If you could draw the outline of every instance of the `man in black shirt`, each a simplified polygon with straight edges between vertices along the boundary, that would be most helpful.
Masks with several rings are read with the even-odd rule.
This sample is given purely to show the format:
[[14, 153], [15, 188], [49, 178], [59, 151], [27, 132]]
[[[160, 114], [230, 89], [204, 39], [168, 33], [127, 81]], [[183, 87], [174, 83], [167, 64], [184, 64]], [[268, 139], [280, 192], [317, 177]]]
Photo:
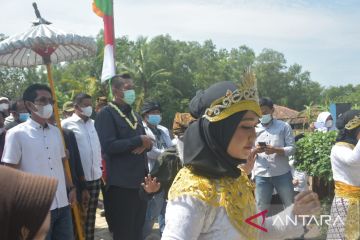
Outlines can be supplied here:
[[145, 133], [140, 116], [134, 112], [131, 106], [135, 100], [135, 94], [133, 81], [129, 75], [124, 74], [115, 76], [111, 79], [111, 83], [114, 99], [98, 113], [95, 122], [96, 131], [97, 130], [106, 164], [107, 180], [107, 201], [113, 235], [114, 240], [124, 239], [129, 240], [139, 240], [142, 238], [141, 234], [146, 212], [146, 202], [140, 198], [139, 194], [140, 186], [148, 172], [146, 161], [146, 152], [152, 148], [152, 140]]

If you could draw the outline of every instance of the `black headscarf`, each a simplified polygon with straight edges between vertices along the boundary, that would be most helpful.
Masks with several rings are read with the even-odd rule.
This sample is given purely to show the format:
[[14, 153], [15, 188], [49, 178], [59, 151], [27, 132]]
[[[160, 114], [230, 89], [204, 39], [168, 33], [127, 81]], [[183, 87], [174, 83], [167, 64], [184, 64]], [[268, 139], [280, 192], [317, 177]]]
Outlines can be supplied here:
[[360, 131], [360, 127], [354, 128], [356, 129], [349, 130], [345, 128], [345, 125], [356, 116], [360, 116], [360, 110], [349, 110], [338, 117], [336, 122], [336, 126], [339, 130], [339, 133], [336, 142], [346, 142], [350, 144], [356, 145], [358, 141], [356, 137]]
[[240, 163], [244, 163], [246, 160], [235, 159], [228, 154], [227, 151], [228, 146], [237, 127], [246, 112], [244, 111], [236, 113], [218, 122], [209, 122], [206, 118], [201, 117], [212, 102], [224, 96], [227, 90], [234, 91], [237, 87], [233, 82], [220, 82], [203, 91], [199, 91], [190, 103], [190, 113], [195, 117], [200, 117], [197, 121], [193, 122], [185, 132], [184, 141], [184, 164], [191, 167], [194, 173], [200, 175], [210, 178], [220, 178], [226, 176], [236, 178], [240, 176], [241, 172], [237, 167]]

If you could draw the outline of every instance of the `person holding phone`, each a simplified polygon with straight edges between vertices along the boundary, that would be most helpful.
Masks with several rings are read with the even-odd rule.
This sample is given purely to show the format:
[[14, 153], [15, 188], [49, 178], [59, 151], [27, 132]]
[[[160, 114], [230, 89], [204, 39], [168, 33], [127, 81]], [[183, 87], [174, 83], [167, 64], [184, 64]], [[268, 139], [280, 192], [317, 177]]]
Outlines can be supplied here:
[[275, 189], [279, 195], [284, 206], [287, 207], [293, 203], [294, 199], [294, 192], [292, 180], [291, 168], [289, 164], [289, 156], [293, 155], [295, 151], [295, 142], [292, 130], [289, 124], [280, 120], [273, 118], [274, 108], [272, 100], [268, 98], [262, 98], [259, 102], [262, 112], [262, 116], [259, 123], [256, 128], [257, 137], [255, 143], [254, 153], [257, 154], [253, 172], [256, 186], [255, 193], [258, 211], [269, 210], [273, 191]]

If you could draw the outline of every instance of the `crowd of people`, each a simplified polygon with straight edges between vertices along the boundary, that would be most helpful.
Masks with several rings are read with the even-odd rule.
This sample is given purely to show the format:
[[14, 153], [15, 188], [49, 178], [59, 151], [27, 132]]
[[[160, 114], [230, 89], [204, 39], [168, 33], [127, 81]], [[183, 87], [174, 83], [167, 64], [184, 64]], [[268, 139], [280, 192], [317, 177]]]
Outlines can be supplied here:
[[[53, 107], [54, 101], [50, 88], [41, 84], [33, 84], [26, 89], [21, 98], [10, 101], [5, 97], [0, 97], [0, 148], [1, 154], [0, 181], [2, 193], [0, 199], [1, 239], [54, 239], [67, 240], [76, 239], [77, 235], [71, 208], [77, 204], [81, 212], [81, 226], [85, 239], [95, 239], [95, 220], [101, 191], [106, 221], [114, 240], [138, 240], [151, 238], [155, 221], [159, 223], [159, 233], [162, 239], [283, 239], [303, 236], [305, 229], [301, 223], [283, 225], [274, 219], [294, 219], [299, 215], [310, 215], [319, 212], [320, 204], [317, 194], [307, 189], [307, 174], [294, 169], [295, 142], [304, 135], [294, 137], [291, 125], [273, 117], [274, 105], [270, 98], [259, 98], [254, 75], [247, 70], [240, 85], [228, 81], [215, 83], [207, 89], [198, 91], [189, 104], [189, 111], [185, 113], [176, 113], [171, 131], [161, 124], [163, 110], [157, 100], [149, 99], [144, 102], [138, 114], [133, 107], [136, 97], [134, 82], [129, 74], [115, 75], [110, 82], [113, 99], [99, 97], [96, 101], [86, 93], [80, 93], [62, 106], [62, 119], [60, 123], [56, 122]], [[317, 131], [339, 130], [337, 142], [330, 153], [336, 192], [331, 211], [332, 216], [339, 215], [346, 224], [341, 226], [337, 223], [329, 228], [327, 239], [356, 239], [359, 235], [359, 215], [356, 209], [360, 196], [360, 183], [357, 176], [360, 164], [360, 111], [351, 110], [341, 115], [334, 125], [331, 113], [321, 113], [314, 125]], [[260, 212], [271, 210], [274, 204], [274, 192], [279, 198], [277, 202], [281, 207], [275, 211], [270, 211], [265, 220], [257, 222], [267, 231], [261, 231], [244, 221]], [[64, 170], [68, 162], [70, 175]]]

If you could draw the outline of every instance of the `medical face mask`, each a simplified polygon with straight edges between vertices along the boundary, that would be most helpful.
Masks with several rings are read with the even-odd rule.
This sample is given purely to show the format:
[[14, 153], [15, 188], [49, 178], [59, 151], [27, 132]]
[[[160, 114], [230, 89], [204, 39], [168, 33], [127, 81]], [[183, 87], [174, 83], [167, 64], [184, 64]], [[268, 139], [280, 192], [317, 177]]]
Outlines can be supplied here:
[[159, 124], [161, 121], [162, 120], [160, 115], [156, 114], [149, 114], [147, 118], [148, 118], [148, 121], [150, 124], [155, 126]]
[[328, 120], [325, 122], [325, 126], [328, 128], [331, 128], [333, 125], [333, 120]]
[[24, 122], [29, 118], [30, 114], [28, 113], [19, 113], [19, 120], [20, 122]]
[[130, 105], [132, 105], [134, 102], [136, 98], [135, 91], [133, 90], [127, 90], [125, 91], [124, 92], [124, 98], [123, 98], [126, 103]]
[[82, 114], [85, 116], [90, 117], [92, 114], [92, 110], [93, 112], [92, 106], [88, 106], [88, 107], [81, 108]]
[[272, 118], [271, 114], [265, 114], [267, 115], [263, 115], [260, 120], [260, 121], [262, 124], [266, 124], [271, 123], [269, 122], [273, 119]]
[[41, 118], [45, 119], [49, 119], [52, 116], [53, 112], [53, 106], [50, 104], [48, 104], [44, 106], [40, 105], [35, 105], [36, 109], [37, 109], [39, 110], [35, 112], [33, 112]]
[[0, 106], [0, 111], [5, 111], [9, 109], [9, 104], [5, 103], [1, 103]]

